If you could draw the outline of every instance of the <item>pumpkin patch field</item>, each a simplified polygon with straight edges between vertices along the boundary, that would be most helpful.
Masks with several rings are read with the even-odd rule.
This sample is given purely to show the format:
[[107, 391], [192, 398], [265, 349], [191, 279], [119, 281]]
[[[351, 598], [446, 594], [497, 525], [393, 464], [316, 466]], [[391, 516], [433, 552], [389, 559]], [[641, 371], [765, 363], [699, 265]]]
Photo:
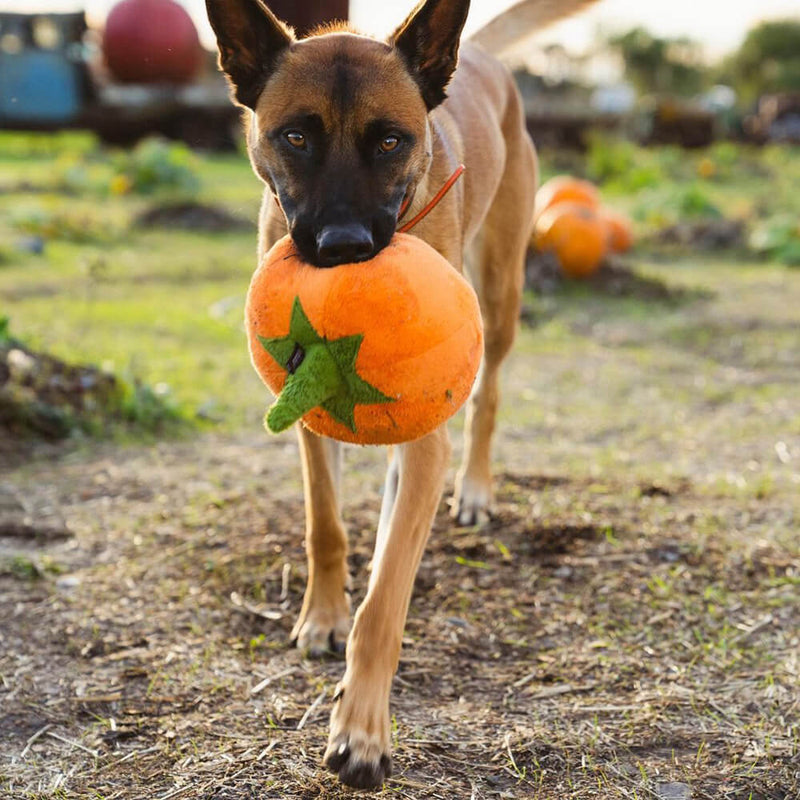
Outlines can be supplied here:
[[[494, 454], [496, 501], [484, 529], [455, 527], [443, 502], [416, 582], [393, 692], [394, 773], [380, 796], [410, 798], [786, 800], [800, 796], [800, 186], [800, 152], [787, 147], [747, 148], [725, 142], [697, 152], [597, 139], [585, 154], [541, 152], [543, 180], [564, 176], [590, 185], [591, 217], [614, 216], [631, 247], [612, 247], [608, 227], [596, 240], [601, 256], [587, 275], [563, 271], [556, 246], [531, 247], [516, 346], [505, 365]], [[353, 797], [321, 769], [328, 714], [344, 663], [335, 655], [316, 661], [287, 646], [305, 585], [303, 501], [298, 450], [292, 431], [270, 436], [261, 425], [271, 397], [250, 364], [243, 307], [255, 260], [259, 187], [242, 154], [205, 156], [156, 140], [127, 153], [108, 151], [84, 135], [35, 136], [0, 134], [0, 797], [21, 800], [52, 798], [217, 800]], [[355, 603], [366, 591], [386, 460], [385, 449], [353, 446], [345, 450], [342, 495]], [[587, 222], [573, 192], [542, 238]], [[461, 448], [462, 411], [448, 423], [455, 450], [450, 485]]]

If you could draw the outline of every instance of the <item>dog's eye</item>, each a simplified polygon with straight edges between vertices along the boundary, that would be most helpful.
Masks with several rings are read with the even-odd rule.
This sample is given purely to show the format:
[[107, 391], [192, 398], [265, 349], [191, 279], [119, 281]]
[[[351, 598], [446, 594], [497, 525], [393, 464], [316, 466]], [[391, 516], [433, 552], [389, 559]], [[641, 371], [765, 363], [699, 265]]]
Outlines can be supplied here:
[[400, 137], [392, 134], [383, 138], [381, 141], [379, 146], [382, 153], [388, 153], [396, 150], [400, 143]]
[[300, 149], [304, 149], [306, 146], [306, 138], [304, 134], [298, 131], [288, 131], [285, 135], [286, 140], [295, 148]]

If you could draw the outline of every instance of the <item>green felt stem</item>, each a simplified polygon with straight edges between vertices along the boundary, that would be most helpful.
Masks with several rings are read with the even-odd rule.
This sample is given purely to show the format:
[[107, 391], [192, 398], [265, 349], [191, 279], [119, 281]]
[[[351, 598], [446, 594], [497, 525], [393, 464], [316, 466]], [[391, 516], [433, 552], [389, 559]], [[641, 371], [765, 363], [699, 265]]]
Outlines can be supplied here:
[[334, 397], [346, 387], [334, 359], [323, 342], [309, 346], [302, 361], [294, 373], [288, 374], [282, 391], [265, 416], [265, 426], [273, 433], [278, 433], [287, 429], [312, 409]]

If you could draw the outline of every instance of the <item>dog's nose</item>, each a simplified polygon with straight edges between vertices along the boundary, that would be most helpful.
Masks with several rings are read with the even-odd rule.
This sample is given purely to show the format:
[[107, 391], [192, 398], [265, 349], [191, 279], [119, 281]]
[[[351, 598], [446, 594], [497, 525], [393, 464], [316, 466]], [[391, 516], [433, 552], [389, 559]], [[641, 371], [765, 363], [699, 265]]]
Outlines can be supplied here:
[[364, 225], [356, 223], [341, 225], [326, 225], [316, 237], [318, 256], [321, 266], [334, 266], [370, 258], [374, 250], [374, 244], [372, 234]]

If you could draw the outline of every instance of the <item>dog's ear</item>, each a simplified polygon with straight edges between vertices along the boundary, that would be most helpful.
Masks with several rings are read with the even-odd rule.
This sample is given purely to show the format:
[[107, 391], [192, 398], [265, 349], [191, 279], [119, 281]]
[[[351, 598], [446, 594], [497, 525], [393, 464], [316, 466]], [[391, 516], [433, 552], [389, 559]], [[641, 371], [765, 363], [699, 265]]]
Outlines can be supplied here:
[[418, 6], [390, 38], [389, 42], [394, 45], [403, 56], [420, 89], [429, 111], [440, 104], [446, 97], [446, 88], [456, 67], [460, 35], [469, 9], [469, 0], [428, 0]]
[[205, 0], [210, 23], [216, 35], [220, 54], [219, 64], [233, 85], [235, 96], [238, 102], [253, 109], [275, 63], [281, 53], [294, 39], [291, 29], [285, 25], [259, 0]]

